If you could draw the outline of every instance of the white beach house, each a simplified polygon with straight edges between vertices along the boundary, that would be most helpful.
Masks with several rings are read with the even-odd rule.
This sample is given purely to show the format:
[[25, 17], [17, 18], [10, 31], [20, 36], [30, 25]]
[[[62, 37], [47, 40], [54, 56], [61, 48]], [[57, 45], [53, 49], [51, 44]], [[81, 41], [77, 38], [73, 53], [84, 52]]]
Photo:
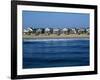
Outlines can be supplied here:
[[78, 34], [81, 34], [85, 33], [85, 29], [84, 28], [80, 28], [79, 30], [78, 28]]
[[42, 33], [42, 30], [43, 29], [40, 28], [36, 29], [36, 30], [35, 34], [38, 35]]
[[50, 28], [45, 28], [45, 34], [48, 35], [50, 34]]
[[77, 34], [77, 29], [76, 28], [72, 28], [71, 30], [70, 28], [70, 33], [73, 34]]
[[86, 30], [87, 35], [88, 34], [90, 33], [90, 29], [88, 27]]
[[63, 28], [62, 31], [63, 34], [68, 34], [69, 33], [69, 29], [67, 28]]
[[61, 35], [60, 34], [60, 29], [56, 28], [53, 29], [53, 34]]
[[31, 27], [29, 27], [28, 30], [29, 32], [33, 32], [33, 28]]
[[28, 34], [28, 30], [26, 29], [24, 29], [23, 32], [24, 34]]

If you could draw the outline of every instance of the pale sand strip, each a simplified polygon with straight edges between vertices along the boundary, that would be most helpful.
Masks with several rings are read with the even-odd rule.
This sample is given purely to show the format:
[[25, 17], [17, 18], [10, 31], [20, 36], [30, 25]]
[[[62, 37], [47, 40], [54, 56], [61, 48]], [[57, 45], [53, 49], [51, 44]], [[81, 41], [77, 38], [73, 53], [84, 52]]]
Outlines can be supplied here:
[[46, 35], [42, 34], [37, 36], [33, 34], [29, 35], [23, 35], [23, 38], [26, 39], [54, 39], [58, 38], [56, 39], [61, 38], [89, 38], [89, 35], [85, 34], [79, 34], [81, 35], [76, 34], [64, 35], [65, 34], [57, 35], [56, 34]]

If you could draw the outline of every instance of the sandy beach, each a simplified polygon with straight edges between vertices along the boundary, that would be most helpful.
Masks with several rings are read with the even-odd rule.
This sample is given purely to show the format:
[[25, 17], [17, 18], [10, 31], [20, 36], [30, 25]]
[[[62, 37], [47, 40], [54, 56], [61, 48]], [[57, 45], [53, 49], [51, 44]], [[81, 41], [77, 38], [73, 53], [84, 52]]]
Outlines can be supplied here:
[[71, 34], [67, 35], [63, 34], [59, 35], [55, 34], [48, 35], [42, 34], [38, 35], [38, 36], [34, 34], [29, 35], [23, 34], [23, 38], [26, 39], [52, 39], [65, 38], [89, 38], [89, 35], [85, 34], [79, 34], [81, 35], [75, 34]]

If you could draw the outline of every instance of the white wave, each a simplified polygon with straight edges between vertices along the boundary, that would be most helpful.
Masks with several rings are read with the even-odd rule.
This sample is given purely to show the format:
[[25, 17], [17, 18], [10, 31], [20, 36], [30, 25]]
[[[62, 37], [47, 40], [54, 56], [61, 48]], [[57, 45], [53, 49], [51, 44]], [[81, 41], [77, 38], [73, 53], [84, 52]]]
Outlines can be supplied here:
[[65, 39], [24, 39], [24, 41], [30, 41], [28, 42], [39, 41], [60, 41], [73, 40], [90, 40], [87, 38], [69, 38]]

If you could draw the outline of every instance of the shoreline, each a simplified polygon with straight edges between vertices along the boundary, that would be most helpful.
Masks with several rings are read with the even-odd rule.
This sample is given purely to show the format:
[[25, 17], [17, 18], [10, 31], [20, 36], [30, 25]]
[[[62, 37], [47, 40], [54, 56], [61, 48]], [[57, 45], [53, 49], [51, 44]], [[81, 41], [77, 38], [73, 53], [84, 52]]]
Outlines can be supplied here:
[[73, 34], [69, 35], [58, 35], [60, 36], [56, 35], [51, 35], [47, 36], [43, 35], [36, 36], [32, 35], [23, 35], [23, 39], [72, 39], [76, 38], [79, 39], [84, 38], [82, 39], [86, 38], [89, 39], [89, 35], [85, 34], [78, 35], [76, 34], [71, 35]]
[[75, 40], [75, 41], [78, 40], [89, 40], [89, 38], [63, 38], [55, 39], [57, 38], [53, 39], [55, 38], [50, 39], [52, 38], [45, 39], [47, 38], [43, 39], [23, 39], [24, 42], [30, 42], [37, 41], [35, 42], [40, 41], [64, 41], [68, 40], [66, 41]]

